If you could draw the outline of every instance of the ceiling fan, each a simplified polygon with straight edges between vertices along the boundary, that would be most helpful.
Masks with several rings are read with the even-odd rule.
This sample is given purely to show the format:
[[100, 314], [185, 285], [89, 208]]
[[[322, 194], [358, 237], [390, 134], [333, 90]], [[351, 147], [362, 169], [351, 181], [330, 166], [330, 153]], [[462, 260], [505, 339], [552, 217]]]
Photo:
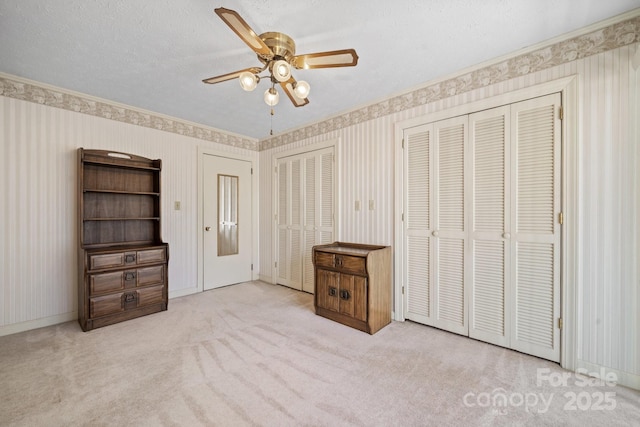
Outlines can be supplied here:
[[204, 79], [204, 83], [213, 84], [233, 79], [239, 78], [241, 87], [248, 92], [255, 89], [261, 78], [259, 74], [268, 69], [271, 86], [265, 93], [264, 99], [267, 104], [272, 107], [278, 103], [280, 97], [274, 85], [279, 84], [295, 106], [300, 107], [309, 103], [308, 96], [310, 85], [304, 81], [296, 81], [291, 72], [292, 68], [299, 69], [306, 69], [357, 66], [358, 57], [354, 49], [349, 49], [321, 52], [299, 55], [295, 55], [295, 41], [289, 36], [279, 32], [267, 32], [257, 35], [238, 13], [232, 10], [224, 8], [216, 8], [215, 12], [256, 54], [263, 66], [247, 68], [230, 73]]

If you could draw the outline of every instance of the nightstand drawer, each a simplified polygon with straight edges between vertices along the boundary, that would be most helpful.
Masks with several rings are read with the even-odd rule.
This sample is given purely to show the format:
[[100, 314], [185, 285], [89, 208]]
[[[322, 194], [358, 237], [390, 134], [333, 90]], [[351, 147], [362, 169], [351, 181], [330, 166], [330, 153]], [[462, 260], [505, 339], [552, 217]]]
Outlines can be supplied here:
[[315, 252], [315, 261], [317, 266], [319, 267], [323, 267], [334, 268], [334, 254], [330, 253], [322, 252], [317, 251], [319, 252]]
[[365, 258], [353, 256], [343, 255], [335, 255], [335, 259], [336, 267], [341, 270], [352, 272], [358, 274], [366, 274], [366, 262]]

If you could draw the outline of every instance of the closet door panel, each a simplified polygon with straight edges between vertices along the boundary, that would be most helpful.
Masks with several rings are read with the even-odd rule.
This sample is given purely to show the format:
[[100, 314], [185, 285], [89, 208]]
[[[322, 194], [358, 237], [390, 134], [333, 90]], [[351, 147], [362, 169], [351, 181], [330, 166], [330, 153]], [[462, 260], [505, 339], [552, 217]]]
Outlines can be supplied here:
[[510, 251], [508, 242], [509, 236], [509, 198], [510, 106], [505, 106], [469, 115], [471, 170], [471, 236], [472, 255], [468, 261], [471, 265], [471, 277], [469, 315], [469, 336], [501, 346], [509, 346], [509, 289], [508, 284]]
[[511, 297], [512, 315], [511, 348], [554, 361], [559, 361], [560, 331], [558, 327], [560, 286], [560, 265], [559, 261], [560, 229], [557, 219], [560, 209], [560, 134], [561, 124], [559, 118], [560, 94], [555, 94], [514, 104], [511, 111], [513, 148], [512, 157], [512, 175], [516, 176], [512, 191], [512, 212], [513, 228], [511, 246], [514, 255], [511, 279], [513, 292]]
[[465, 155], [467, 136], [467, 125], [468, 117], [464, 116], [438, 122], [434, 124], [434, 185], [434, 219], [435, 227], [432, 233], [434, 248], [434, 288], [435, 326], [460, 334], [468, 334], [467, 309], [467, 299], [465, 293]]
[[405, 285], [404, 302], [406, 318], [411, 320], [430, 325], [434, 324], [432, 314], [433, 310], [432, 285], [433, 270], [432, 265], [432, 232], [431, 225], [433, 216], [431, 199], [433, 191], [431, 138], [433, 134], [433, 125], [427, 125], [406, 130], [404, 136], [405, 145], [404, 154], [404, 167], [406, 172], [404, 177], [405, 199], [404, 203], [405, 263], [403, 267], [403, 278]]

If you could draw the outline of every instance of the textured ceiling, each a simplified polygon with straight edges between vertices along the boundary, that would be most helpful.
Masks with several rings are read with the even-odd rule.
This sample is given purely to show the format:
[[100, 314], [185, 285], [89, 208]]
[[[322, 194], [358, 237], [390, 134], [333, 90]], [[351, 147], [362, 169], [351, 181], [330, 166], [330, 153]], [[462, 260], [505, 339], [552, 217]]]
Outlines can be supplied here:
[[[521, 49], [639, 7], [640, 0], [385, 0], [270, 0], [227, 0], [222, 2], [206, 0], [0, 0], [0, 72], [11, 74], [254, 138], [268, 138], [271, 125], [276, 134], [314, 122], [401, 93], [468, 67]], [[261, 64], [255, 55], [212, 10], [218, 6], [236, 10], [257, 33], [279, 31], [294, 37], [298, 54], [355, 47], [360, 59], [356, 67], [294, 71], [294, 77], [311, 83], [310, 105], [295, 109], [283, 93], [272, 119], [262, 97], [268, 83], [262, 82], [254, 92], [243, 92], [236, 80], [210, 85], [202, 84], [201, 79]]]

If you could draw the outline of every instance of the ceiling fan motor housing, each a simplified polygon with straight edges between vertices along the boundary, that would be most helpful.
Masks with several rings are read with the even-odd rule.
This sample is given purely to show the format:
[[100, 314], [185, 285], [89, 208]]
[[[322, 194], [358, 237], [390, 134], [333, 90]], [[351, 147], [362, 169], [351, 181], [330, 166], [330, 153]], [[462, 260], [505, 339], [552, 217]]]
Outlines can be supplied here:
[[274, 58], [266, 58], [258, 54], [258, 59], [265, 64], [271, 60], [276, 60], [283, 59], [289, 63], [290, 63], [295, 55], [295, 42], [291, 37], [283, 33], [277, 32], [266, 32], [259, 35], [259, 38], [263, 40], [266, 45], [270, 48], [274, 55]]

